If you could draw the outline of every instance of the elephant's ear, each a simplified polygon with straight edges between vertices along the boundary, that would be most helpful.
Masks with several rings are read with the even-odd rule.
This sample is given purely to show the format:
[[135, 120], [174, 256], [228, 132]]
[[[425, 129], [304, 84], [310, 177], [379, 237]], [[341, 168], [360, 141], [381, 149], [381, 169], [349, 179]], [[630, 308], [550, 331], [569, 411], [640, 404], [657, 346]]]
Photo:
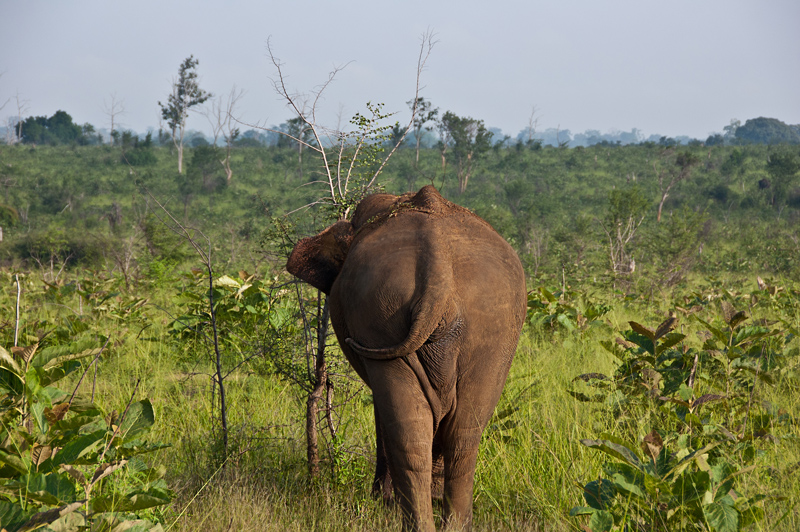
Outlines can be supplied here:
[[350, 222], [341, 221], [329, 227], [317, 235], [300, 240], [296, 245], [291, 253], [286, 266], [288, 272], [329, 295], [332, 286], [341, 269], [348, 252], [354, 233]]

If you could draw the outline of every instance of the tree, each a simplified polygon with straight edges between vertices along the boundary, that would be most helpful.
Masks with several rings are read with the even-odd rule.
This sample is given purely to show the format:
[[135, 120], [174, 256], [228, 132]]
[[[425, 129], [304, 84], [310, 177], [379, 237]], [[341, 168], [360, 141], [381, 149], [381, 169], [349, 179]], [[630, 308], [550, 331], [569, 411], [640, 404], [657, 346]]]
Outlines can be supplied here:
[[[298, 177], [302, 179], [303, 171], [303, 151], [306, 146], [313, 146], [315, 142], [314, 135], [311, 128], [307, 125], [302, 115], [298, 115], [282, 124], [278, 130], [281, 134], [278, 138], [277, 145], [279, 148], [286, 147], [296, 147], [298, 154]], [[299, 108], [305, 113], [306, 104], [304, 101]]]
[[759, 117], [754, 119], [747, 120], [743, 126], [738, 127], [735, 131], [735, 138], [741, 142], [748, 143], [771, 144], [800, 144], [800, 135], [790, 126], [779, 120], [772, 118]]
[[525, 146], [532, 148], [534, 148], [538, 145], [540, 147], [543, 140], [535, 138], [539, 120], [538, 114], [538, 110], [536, 106], [532, 106], [531, 112], [529, 116], [528, 126], [519, 133], [518, 138], [523, 137]]
[[731, 119], [730, 124], [723, 127], [723, 137], [727, 145], [733, 143], [736, 139], [736, 133], [737, 129], [741, 126], [741, 121], [737, 119]]
[[223, 166], [226, 176], [226, 180], [229, 184], [232, 176], [232, 170], [230, 165], [231, 153], [234, 143], [240, 134], [240, 130], [235, 124], [236, 120], [233, 116], [236, 105], [245, 92], [238, 90], [235, 85], [225, 100], [220, 96], [216, 100], [212, 100], [211, 109], [205, 114], [212, 127], [213, 139], [212, 146], [217, 146], [218, 141], [220, 134], [223, 138], [225, 143], [225, 156], [218, 162]]
[[[276, 72], [273, 84], [276, 92], [296, 115], [297, 121], [292, 125], [294, 134], [278, 129], [260, 128], [280, 135], [311, 151], [321, 162], [323, 177], [319, 182], [327, 189], [324, 197], [305, 207], [317, 204], [325, 206], [329, 217], [335, 219], [347, 218], [351, 210], [367, 194], [371, 192], [379, 175], [413, 126], [417, 111], [416, 105], [412, 109], [412, 115], [403, 135], [387, 155], [383, 154], [387, 133], [393, 127], [384, 122], [392, 115], [382, 112], [383, 104], [367, 103], [368, 113], [356, 113], [350, 121], [354, 129], [347, 131], [327, 128], [316, 122], [318, 104], [325, 90], [343, 67], [335, 67], [328, 75], [328, 79], [318, 87], [311, 98], [288, 90], [282, 62], [275, 55], [268, 40], [267, 50]], [[317, 419], [325, 392], [332, 394], [326, 360], [327, 339], [329, 335], [327, 297], [318, 291], [315, 305], [305, 306], [303, 297], [298, 287], [298, 303], [301, 308], [306, 340], [306, 360], [309, 371], [307, 377], [309, 384], [306, 408], [306, 434], [309, 474], [313, 477], [319, 474], [319, 455], [317, 445]], [[422, 38], [417, 66], [414, 102], [419, 101], [420, 75], [435, 43], [431, 34], [425, 33]], [[329, 420], [332, 399], [328, 398], [325, 408]], [[285, 225], [285, 219], [277, 224]], [[311, 139], [304, 139], [307, 133]], [[329, 421], [332, 434], [334, 430]]]
[[697, 157], [689, 152], [683, 152], [678, 154], [673, 157], [671, 150], [667, 150], [662, 158], [662, 162], [673, 162], [665, 169], [660, 169], [657, 160], [653, 162], [653, 167], [657, 177], [661, 197], [658, 208], [657, 217], [657, 221], [660, 222], [662, 213], [663, 206], [669, 195], [671, 189], [678, 183], [688, 178], [691, 174], [692, 168], [701, 162]]
[[50, 117], [41, 116], [37, 117], [30, 116], [19, 125], [22, 135], [21, 139], [23, 143], [36, 144], [68, 144], [74, 142], [83, 144], [88, 143], [88, 139], [84, 135], [84, 128], [74, 123], [72, 117], [63, 110], [59, 110]]
[[415, 100], [411, 100], [407, 103], [413, 110], [416, 106], [416, 115], [413, 121], [413, 127], [412, 131], [414, 132], [416, 152], [415, 157], [415, 164], [419, 163], [419, 156], [420, 146], [423, 135], [423, 130], [430, 132], [434, 127], [425, 125], [429, 123], [435, 122], [439, 109], [433, 108], [431, 103], [422, 97], [420, 97]]
[[17, 109], [16, 136], [16, 142], [22, 142], [23, 120], [24, 113], [28, 110], [29, 100], [20, 100], [19, 92], [17, 92], [15, 97], [15, 101]]
[[795, 151], [790, 151], [787, 147], [786, 149], [770, 154], [767, 164], [767, 170], [772, 179], [770, 186], [772, 193], [771, 205], [781, 204], [787, 199], [788, 193], [795, 178], [800, 170], [800, 160]]
[[166, 121], [172, 133], [173, 143], [178, 151], [178, 172], [183, 174], [183, 162], [184, 136], [188, 114], [192, 107], [203, 103], [213, 95], [201, 89], [198, 82], [198, 76], [195, 70], [199, 62], [191, 55], [183, 61], [179, 69], [178, 79], [173, 81], [172, 92], [169, 96], [166, 104], [158, 102], [161, 109], [162, 118]]
[[118, 100], [115, 93], [110, 94], [110, 104], [104, 100], [104, 113], [109, 117], [110, 123], [110, 130], [111, 144], [113, 144], [118, 137], [114, 135], [117, 128], [123, 125], [118, 120], [119, 115], [125, 114], [124, 100]]
[[475, 161], [491, 147], [491, 134], [485, 127], [483, 121], [467, 117], [460, 117], [449, 111], [442, 116], [441, 123], [443, 128], [452, 141], [452, 157], [455, 162], [460, 194], [464, 193], [473, 170]]
[[648, 204], [647, 200], [637, 186], [626, 190], [614, 189], [610, 192], [608, 208], [605, 218], [599, 222], [608, 239], [610, 266], [612, 271], [615, 275], [624, 275], [632, 273], [635, 268], [635, 262], [628, 247], [644, 219]]

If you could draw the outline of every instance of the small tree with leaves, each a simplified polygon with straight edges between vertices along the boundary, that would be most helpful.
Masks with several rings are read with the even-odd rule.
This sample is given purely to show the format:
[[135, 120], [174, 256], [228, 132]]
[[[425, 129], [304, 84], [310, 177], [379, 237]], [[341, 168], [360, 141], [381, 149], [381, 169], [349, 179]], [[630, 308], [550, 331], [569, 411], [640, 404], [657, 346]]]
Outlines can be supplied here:
[[647, 200], [637, 187], [633, 187], [626, 190], [614, 189], [610, 192], [607, 214], [600, 222], [608, 242], [608, 248], [611, 271], [615, 276], [631, 274], [635, 269], [635, 263], [630, 250], [630, 244], [644, 219], [648, 204]]
[[[276, 72], [274, 87], [297, 117], [291, 121], [291, 130], [270, 130], [306, 149], [321, 162], [322, 178], [315, 182], [324, 186], [325, 192], [318, 200], [304, 207], [321, 206], [324, 212], [323, 221], [347, 218], [352, 210], [366, 195], [375, 190], [377, 177], [413, 127], [418, 105], [413, 105], [411, 118], [401, 135], [399, 125], [388, 123], [391, 113], [384, 112], [382, 103], [367, 103], [367, 113], [357, 112], [350, 120], [351, 130], [325, 128], [316, 122], [317, 108], [323, 93], [341, 70], [338, 66], [330, 72], [326, 81], [310, 96], [290, 92], [287, 86], [282, 64], [268, 42], [268, 51]], [[325, 411], [332, 437], [336, 435], [331, 420], [332, 390], [326, 356], [329, 335], [327, 296], [319, 292], [309, 298], [297, 287], [298, 305], [303, 315], [306, 366], [309, 370], [307, 377], [309, 381], [306, 414], [307, 447], [309, 474], [313, 477], [319, 474], [318, 434], [317, 427], [321, 401], [326, 397]], [[422, 70], [435, 43], [431, 34], [423, 34], [417, 66], [416, 87], [413, 102], [419, 102], [419, 81]], [[292, 236], [283, 231], [283, 248], [286, 253], [293, 247]], [[394, 144], [387, 153], [385, 145], [393, 128], [398, 131]], [[284, 218], [275, 223], [284, 227], [289, 224]]]
[[419, 164], [419, 156], [421, 141], [425, 132], [429, 132], [433, 130], [433, 125], [427, 125], [435, 123], [439, 110], [438, 108], [433, 108], [431, 102], [426, 100], [422, 97], [406, 102], [411, 107], [412, 111], [416, 108], [415, 117], [413, 121], [413, 129], [416, 153], [415, 154], [415, 164]]
[[194, 107], [207, 101], [212, 95], [199, 87], [198, 76], [195, 70], [199, 62], [190, 55], [180, 66], [177, 80], [173, 81], [172, 92], [169, 96], [166, 104], [158, 102], [161, 109], [162, 118], [166, 120], [172, 134], [172, 141], [178, 152], [178, 172], [183, 174], [183, 163], [184, 135], [189, 111]]
[[666, 150], [662, 158], [653, 162], [653, 167], [657, 177], [660, 194], [660, 199], [657, 214], [657, 221], [660, 222], [662, 213], [663, 206], [674, 186], [690, 177], [692, 169], [700, 162], [699, 158], [690, 152], [673, 153], [673, 149]]
[[[491, 134], [485, 127], [483, 121], [467, 117], [460, 117], [449, 111], [443, 115], [441, 122], [442, 128], [446, 133], [452, 144], [451, 155], [456, 167], [456, 172], [459, 184], [459, 193], [463, 194], [466, 190], [468, 183], [473, 171], [476, 160], [491, 148]], [[443, 140], [444, 145], [448, 143]]]
[[225, 143], [225, 148], [224, 157], [218, 161], [225, 170], [226, 180], [229, 184], [231, 180], [233, 172], [231, 166], [231, 154], [234, 143], [240, 134], [240, 130], [236, 125], [236, 120], [233, 115], [237, 104], [243, 95], [243, 91], [237, 89], [235, 85], [229, 94], [225, 99], [221, 96], [212, 101], [210, 110], [206, 112], [206, 116], [212, 128], [213, 138], [212, 146], [216, 146], [221, 135]]

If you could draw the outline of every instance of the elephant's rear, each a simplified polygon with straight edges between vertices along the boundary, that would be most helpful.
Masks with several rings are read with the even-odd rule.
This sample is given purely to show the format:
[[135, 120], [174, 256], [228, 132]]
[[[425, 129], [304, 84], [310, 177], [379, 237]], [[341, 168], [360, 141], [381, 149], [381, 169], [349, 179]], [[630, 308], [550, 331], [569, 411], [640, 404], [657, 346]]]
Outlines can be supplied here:
[[459, 356], [457, 369], [459, 382], [469, 383], [470, 394], [458, 395], [462, 407], [466, 407], [482, 429], [488, 421], [502, 391], [518, 342], [526, 312], [527, 298], [524, 271], [518, 256], [511, 246], [485, 222], [473, 215], [461, 215], [448, 220], [448, 232], [451, 236], [452, 260], [460, 313], [464, 322], [462, 350], [471, 356]]

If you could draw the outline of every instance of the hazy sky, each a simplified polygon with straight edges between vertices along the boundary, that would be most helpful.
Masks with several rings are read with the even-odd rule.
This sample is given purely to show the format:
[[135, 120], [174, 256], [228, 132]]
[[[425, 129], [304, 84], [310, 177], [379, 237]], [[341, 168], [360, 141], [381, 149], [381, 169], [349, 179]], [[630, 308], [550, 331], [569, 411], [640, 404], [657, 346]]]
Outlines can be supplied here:
[[[431, 28], [438, 39], [423, 76], [423, 96], [444, 111], [478, 118], [514, 137], [526, 125], [533, 105], [539, 110], [539, 128], [559, 127], [575, 133], [594, 128], [603, 132], [638, 128], [645, 133], [704, 138], [737, 118], [773, 117], [792, 124], [800, 123], [800, 6], [798, 0], [547, 1], [459, 0], [350, 1], [176, 0], [121, 2], [110, 0], [38, 1], [0, 0], [0, 103], [12, 99], [0, 113], [0, 120], [15, 114], [15, 95], [28, 102], [26, 115], [50, 115], [62, 108], [78, 123], [90, 122], [100, 129], [109, 125], [103, 110], [113, 93], [124, 102], [123, 125], [139, 132], [159, 125], [158, 100], [165, 101], [181, 61], [192, 53], [198, 60], [202, 87], [218, 95], [228, 93], [234, 85], [246, 91], [237, 113], [243, 121], [278, 124], [292, 116], [271, 86], [274, 69], [266, 53], [267, 38], [283, 64], [290, 88], [307, 93], [324, 81], [332, 67], [346, 65], [319, 105], [321, 123], [335, 127], [339, 113], [348, 118], [368, 101], [385, 103], [387, 110], [398, 111], [401, 122], [408, 119], [406, 101], [412, 98], [420, 35]], [[193, 116], [188, 127], [209, 131], [205, 117]]]

